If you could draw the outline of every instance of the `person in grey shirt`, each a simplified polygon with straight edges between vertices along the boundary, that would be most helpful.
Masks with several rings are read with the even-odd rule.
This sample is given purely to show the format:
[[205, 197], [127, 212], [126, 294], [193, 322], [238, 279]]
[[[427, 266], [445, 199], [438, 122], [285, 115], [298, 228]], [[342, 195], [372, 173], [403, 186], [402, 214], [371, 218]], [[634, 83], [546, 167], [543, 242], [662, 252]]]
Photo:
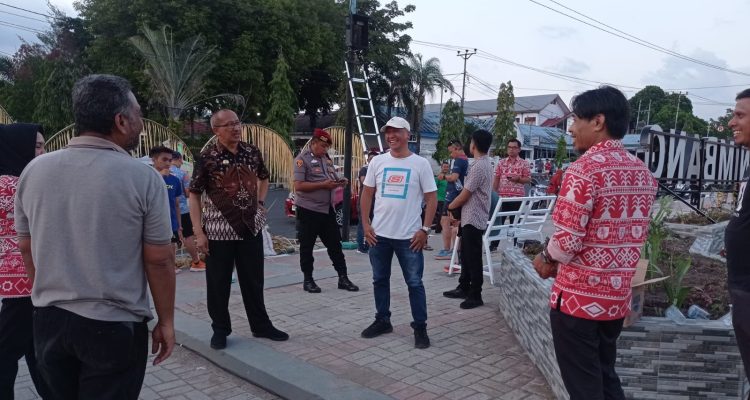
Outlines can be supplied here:
[[460, 226], [459, 230], [462, 268], [458, 288], [443, 293], [445, 297], [467, 299], [460, 304], [461, 309], [471, 309], [484, 304], [481, 295], [484, 274], [483, 270], [482, 253], [483, 236], [487, 227], [490, 210], [493, 174], [493, 169], [487, 154], [492, 142], [492, 134], [485, 130], [477, 130], [472, 135], [470, 149], [475, 161], [470, 167], [462, 190], [459, 194], [447, 207], [449, 214], [454, 215], [460, 211]]
[[72, 96], [76, 135], [66, 148], [34, 159], [20, 176], [15, 207], [15, 218], [20, 248], [29, 277], [33, 280], [32, 302], [36, 308], [34, 315], [34, 342], [40, 373], [57, 399], [137, 399], [143, 382], [148, 354], [148, 330], [146, 322], [152, 318], [147, 288], [151, 291], [158, 319], [152, 333], [152, 353], [158, 353], [153, 364], [159, 364], [170, 356], [175, 342], [173, 321], [175, 288], [175, 264], [167, 196], [163, 180], [155, 170], [132, 157], [128, 152], [137, 146], [143, 126], [139, 105], [127, 80], [112, 75], [89, 75], [75, 83]]

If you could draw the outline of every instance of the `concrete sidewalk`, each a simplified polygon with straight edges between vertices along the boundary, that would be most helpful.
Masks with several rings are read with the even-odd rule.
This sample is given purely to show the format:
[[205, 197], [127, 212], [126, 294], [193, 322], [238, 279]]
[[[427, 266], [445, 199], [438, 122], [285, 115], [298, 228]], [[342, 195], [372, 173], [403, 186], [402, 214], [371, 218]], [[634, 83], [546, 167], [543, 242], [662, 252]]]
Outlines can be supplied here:
[[[391, 307], [394, 332], [374, 339], [362, 339], [359, 333], [374, 320], [374, 303], [369, 258], [352, 251], [345, 251], [351, 279], [361, 290], [353, 293], [336, 289], [336, 276], [325, 251], [317, 251], [315, 279], [324, 292], [310, 295], [302, 290], [298, 254], [266, 259], [266, 306], [274, 324], [292, 336], [288, 342], [276, 342], [252, 337], [241, 301], [238, 284], [233, 285], [230, 302], [233, 330], [225, 350], [217, 351], [208, 347], [211, 331], [206, 305], [204, 273], [183, 272], [177, 276], [177, 325], [179, 342], [229, 371], [283, 398], [302, 399], [553, 399], [552, 395], [544, 379], [522, 350], [497, 309], [500, 290], [485, 283], [484, 298], [485, 306], [470, 310], [459, 309], [459, 300], [443, 298], [442, 292], [456, 287], [457, 277], [448, 277], [442, 269], [449, 262], [433, 260], [434, 251], [426, 252], [424, 280], [428, 307], [428, 331], [433, 345], [427, 350], [414, 349], [408, 294], [395, 257], [391, 288]], [[429, 243], [438, 249], [439, 237], [432, 236]]]

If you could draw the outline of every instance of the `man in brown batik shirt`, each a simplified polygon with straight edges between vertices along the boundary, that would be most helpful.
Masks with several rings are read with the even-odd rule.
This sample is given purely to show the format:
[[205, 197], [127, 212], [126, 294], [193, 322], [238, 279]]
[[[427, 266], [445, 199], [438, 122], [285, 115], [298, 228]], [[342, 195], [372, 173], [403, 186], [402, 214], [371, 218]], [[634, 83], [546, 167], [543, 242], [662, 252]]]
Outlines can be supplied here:
[[267, 194], [269, 173], [258, 148], [241, 140], [241, 122], [232, 110], [220, 110], [211, 116], [211, 126], [217, 140], [201, 153], [194, 170], [190, 192], [197, 195], [189, 197], [190, 214], [195, 233], [197, 249], [206, 255], [207, 306], [214, 334], [211, 339], [211, 348], [218, 349], [226, 348], [226, 338], [231, 332], [231, 324], [228, 310], [232, 273], [235, 265], [246, 312], [253, 336], [279, 341], [287, 340], [289, 336], [273, 326], [266, 312], [263, 293], [264, 279], [264, 258], [262, 233], [266, 219], [264, 200]]

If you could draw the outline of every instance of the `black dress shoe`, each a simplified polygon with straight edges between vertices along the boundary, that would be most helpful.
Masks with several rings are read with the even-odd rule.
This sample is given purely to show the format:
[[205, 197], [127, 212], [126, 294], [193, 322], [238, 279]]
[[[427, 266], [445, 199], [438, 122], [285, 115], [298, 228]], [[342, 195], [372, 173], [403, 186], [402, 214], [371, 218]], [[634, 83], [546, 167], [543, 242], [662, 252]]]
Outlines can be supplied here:
[[210, 347], [218, 350], [226, 348], [227, 339], [227, 335], [222, 334], [218, 333], [214, 333], [211, 338], [210, 343]]
[[313, 293], [319, 293], [321, 292], [321, 288], [317, 285], [313, 279], [308, 279], [310, 280], [305, 280], [303, 283], [303, 288], [306, 292]]
[[416, 327], [413, 322], [411, 325], [414, 330], [415, 344], [415, 348], [420, 349], [425, 349], [430, 347], [430, 341], [426, 331], [426, 327], [424, 326]]
[[269, 339], [273, 341], [285, 341], [289, 339], [289, 335], [286, 333], [272, 326], [264, 331], [253, 332], [253, 336], [260, 338], [265, 338]]
[[460, 287], [456, 287], [458, 288], [452, 290], [443, 292], [443, 296], [449, 298], [462, 299], [466, 299], [468, 296], [468, 292]]
[[361, 335], [364, 338], [373, 338], [378, 336], [382, 334], [393, 332], [393, 328], [390, 322], [383, 321], [378, 319], [376, 319], [373, 323], [362, 332]]
[[474, 298], [468, 298], [460, 304], [460, 308], [465, 309], [472, 309], [483, 305], [484, 304], [481, 298], [478, 299]]
[[338, 282], [338, 289], [341, 289], [349, 291], [354, 292], [359, 290], [358, 286], [354, 285], [348, 278], [347, 276], [340, 276]]

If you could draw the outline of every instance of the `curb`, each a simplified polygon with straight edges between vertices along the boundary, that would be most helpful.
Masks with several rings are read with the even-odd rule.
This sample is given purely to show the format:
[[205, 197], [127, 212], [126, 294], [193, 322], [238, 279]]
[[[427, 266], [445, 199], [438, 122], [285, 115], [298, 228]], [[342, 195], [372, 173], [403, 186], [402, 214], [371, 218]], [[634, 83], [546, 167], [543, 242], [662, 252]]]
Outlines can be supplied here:
[[285, 399], [296, 400], [348, 400], [352, 399], [363, 400], [392, 400], [392, 398], [348, 380], [340, 378], [330, 372], [278, 351], [255, 340], [234, 336], [228, 337], [228, 348], [223, 350], [210, 349], [209, 340], [212, 334], [210, 324], [175, 309], [175, 331], [177, 343], [195, 352], [225, 370], [249, 382]]

